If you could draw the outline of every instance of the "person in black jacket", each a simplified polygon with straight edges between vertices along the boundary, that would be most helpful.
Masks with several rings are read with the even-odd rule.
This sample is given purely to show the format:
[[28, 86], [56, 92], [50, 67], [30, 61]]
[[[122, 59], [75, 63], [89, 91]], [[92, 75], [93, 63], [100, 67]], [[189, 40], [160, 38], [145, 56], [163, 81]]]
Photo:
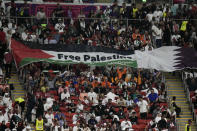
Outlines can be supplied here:
[[177, 106], [176, 102], [176, 98], [177, 97], [173, 96], [172, 103], [172, 105], [176, 112], [177, 117], [181, 117], [179, 116], [181, 112], [181, 108]]
[[4, 122], [3, 120], [0, 126], [0, 130], [3, 131], [5, 131], [6, 127], [7, 128], [5, 124], [5, 120]]
[[138, 117], [136, 116], [136, 112], [132, 112], [131, 116], [129, 118], [130, 120], [132, 125], [135, 124], [139, 123], [138, 122]]

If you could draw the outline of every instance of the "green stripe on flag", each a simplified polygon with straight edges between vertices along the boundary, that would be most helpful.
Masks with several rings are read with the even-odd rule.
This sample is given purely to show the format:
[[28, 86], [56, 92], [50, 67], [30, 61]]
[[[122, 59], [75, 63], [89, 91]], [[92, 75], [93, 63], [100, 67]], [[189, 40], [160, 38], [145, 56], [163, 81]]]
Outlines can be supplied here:
[[[137, 61], [135, 60], [110, 60], [112, 61], [102, 62], [83, 62], [84, 63], [82, 64], [86, 64], [90, 66], [105, 66], [109, 65], [124, 66], [132, 67], [137, 68]], [[76, 64], [83, 63], [81, 62], [77, 62], [70, 60], [66, 60], [62, 61], [58, 60], [46, 59], [28, 58], [24, 58], [20, 63], [20, 66], [24, 66], [28, 64], [30, 64], [36, 62], [46, 62], [54, 64], [60, 64], [64, 65], [69, 64]]]

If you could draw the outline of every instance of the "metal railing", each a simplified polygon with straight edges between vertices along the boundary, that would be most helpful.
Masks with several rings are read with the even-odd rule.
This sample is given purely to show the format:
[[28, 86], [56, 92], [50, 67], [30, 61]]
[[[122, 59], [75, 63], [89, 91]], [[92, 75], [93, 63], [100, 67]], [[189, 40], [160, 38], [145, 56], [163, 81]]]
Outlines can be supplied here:
[[[17, 25], [22, 22], [22, 23], [26, 21], [27, 20], [32, 25], [34, 25], [38, 23], [43, 22], [40, 24], [52, 24], [57, 23], [60, 18], [63, 22], [63, 23], [67, 23], [72, 19], [73, 21], [80, 20], [80, 21], [83, 20], [86, 22], [96, 21], [103, 22], [104, 24], [108, 23], [106, 24], [115, 25], [113, 24], [121, 25], [125, 25], [127, 27], [131, 24], [133, 24], [133, 22], [143, 22], [147, 19], [128, 19], [124, 18], [124, 19], [119, 18], [121, 19], [113, 18], [85, 18], [87, 17], [83, 18], [77, 18], [61, 17], [47, 17], [44, 19], [40, 20], [35, 17], [36, 16], [32, 17], [19, 17], [21, 16], [13, 17], [6, 17], [6, 16], [4, 17], [0, 16], [1, 21], [2, 20], [5, 19], [9, 21], [13, 19], [16, 24]], [[174, 21], [178, 22], [178, 23], [186, 20], [189, 21], [197, 21], [197, 19], [173, 19], [173, 18], [170, 20]]]

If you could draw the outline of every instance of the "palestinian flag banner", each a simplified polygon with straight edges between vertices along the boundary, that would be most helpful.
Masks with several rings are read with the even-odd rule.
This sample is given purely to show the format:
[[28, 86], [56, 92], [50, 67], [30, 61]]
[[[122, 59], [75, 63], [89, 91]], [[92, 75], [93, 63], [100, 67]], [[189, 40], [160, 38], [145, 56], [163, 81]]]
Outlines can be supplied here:
[[128, 66], [137, 68], [137, 62], [133, 57], [133, 52], [127, 51], [120, 51], [113, 49], [100, 47], [96, 47], [81, 45], [51, 45], [53, 44], [47, 45], [43, 45], [32, 43], [30, 43], [30, 42], [26, 45], [18, 41], [12, 39], [11, 46], [11, 48], [17, 67], [22, 67], [31, 63], [40, 61], [52, 63], [57, 64], [77, 64], [81, 63], [86, 64], [92, 66], [104, 66], [111, 65], [124, 66]]
[[166, 46], [149, 51], [134, 51], [136, 52], [122, 50], [118, 50], [105, 47], [96, 47], [85, 45], [60, 44], [48, 44], [48, 45], [32, 43], [30, 42], [24, 43], [12, 39], [11, 46], [12, 53], [16, 64], [18, 68], [22, 67], [29, 64], [36, 62], [46, 62], [56, 64], [77, 64], [81, 63], [86, 64], [90, 66], [107, 66], [109, 65], [124, 66], [137, 68], [152, 69], [169, 72], [186, 68], [197, 68], [197, 53], [194, 49], [190, 48], [186, 48], [175, 46]]

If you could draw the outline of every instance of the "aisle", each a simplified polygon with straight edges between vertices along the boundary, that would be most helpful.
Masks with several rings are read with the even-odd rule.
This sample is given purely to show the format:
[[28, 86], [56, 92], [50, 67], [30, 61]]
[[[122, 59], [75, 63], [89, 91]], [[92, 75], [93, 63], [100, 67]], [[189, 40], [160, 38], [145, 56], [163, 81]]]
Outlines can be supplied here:
[[14, 100], [19, 97], [20, 97], [24, 98], [25, 94], [25, 90], [23, 89], [22, 85], [19, 81], [18, 76], [16, 73], [16, 72], [15, 70], [12, 74], [10, 79], [9, 80], [9, 84], [13, 84], [14, 88], [13, 93], [12, 91], [12, 96], [13, 100]]
[[[188, 121], [188, 119], [191, 119], [192, 121], [192, 113], [190, 108], [189, 110], [189, 104], [187, 100], [186, 93], [184, 90], [183, 83], [180, 78], [176, 76], [172, 76], [171, 74], [165, 74], [166, 82], [166, 84], [168, 88], [168, 94], [169, 98], [173, 98], [171, 97], [176, 96], [176, 102], [179, 107], [181, 107], [182, 112], [179, 119], [178, 117], [177, 120], [177, 121], [179, 125], [179, 131], [184, 131], [185, 129], [185, 125]], [[194, 121], [192, 124], [192, 131], [196, 131], [197, 129]]]

